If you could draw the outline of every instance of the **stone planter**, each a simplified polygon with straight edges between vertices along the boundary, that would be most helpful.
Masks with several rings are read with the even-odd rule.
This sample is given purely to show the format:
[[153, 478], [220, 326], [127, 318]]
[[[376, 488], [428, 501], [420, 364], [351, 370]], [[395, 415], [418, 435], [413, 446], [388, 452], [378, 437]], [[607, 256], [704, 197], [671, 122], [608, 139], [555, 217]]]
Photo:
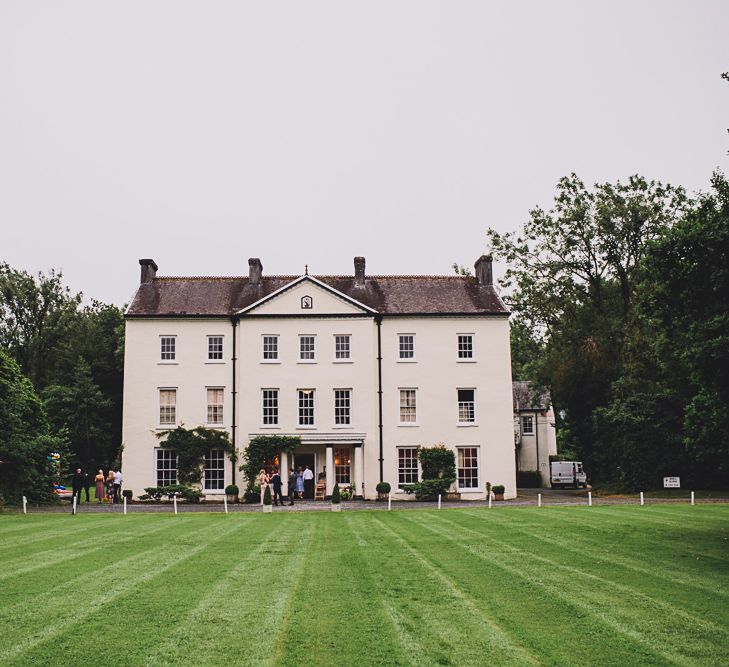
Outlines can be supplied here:
[[341, 510], [341, 504], [332, 504], [332, 511], [336, 512], [340, 512]]
[[227, 495], [227, 502], [230, 504], [234, 504], [238, 502], [238, 496], [236, 495]]
[[263, 513], [272, 513], [273, 509], [273, 505], [263, 505], [262, 508]]
[[504, 499], [504, 495], [503, 493], [501, 494], [494, 494], [494, 500], [497, 501], [503, 501]]

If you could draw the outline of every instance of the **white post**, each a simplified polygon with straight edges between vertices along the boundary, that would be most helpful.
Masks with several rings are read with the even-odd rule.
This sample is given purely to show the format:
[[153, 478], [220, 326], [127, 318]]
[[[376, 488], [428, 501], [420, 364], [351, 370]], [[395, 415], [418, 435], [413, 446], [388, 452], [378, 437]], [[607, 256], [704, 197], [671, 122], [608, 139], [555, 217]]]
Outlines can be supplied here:
[[492, 505], [492, 496], [491, 492], [489, 492], [488, 497], [488, 508], [491, 509]]
[[438, 497], [438, 508], [440, 511], [441, 507], [441, 494], [439, 494]]
[[26, 496], [24, 496], [22, 497], [23, 507], [23, 513], [26, 514], [27, 514], [27, 500]]
[[176, 515], [178, 514], [177, 503], [177, 497], [175, 493], [173, 496], [174, 510], [174, 514]]
[[389, 493], [388, 496], [388, 511], [392, 510], [391, 509], [391, 493]]
[[223, 495], [224, 503], [224, 510], [227, 515], [228, 512], [227, 497], [227, 493]]
[[695, 492], [693, 491], [691, 491], [691, 505], [695, 505]]
[[[287, 452], [283, 450], [280, 456], [280, 473], [282, 484], [282, 496], [288, 496], [288, 480], [289, 476], [288, 461], [288, 457]], [[224, 495], [225, 510], [227, 514], [227, 501]]]
[[125, 495], [123, 498], [123, 511], [124, 515], [127, 515], [127, 498]]
[[592, 506], [592, 494], [590, 490], [588, 493], [588, 506]]
[[72, 513], [74, 516], [77, 512], [77, 497], [74, 491], [73, 502], [73, 506]]
[[540, 492], [538, 495], [538, 507], [541, 507], [542, 505], [542, 495]]
[[643, 506], [644, 504], [644, 493], [642, 492], [640, 492], [640, 505]]

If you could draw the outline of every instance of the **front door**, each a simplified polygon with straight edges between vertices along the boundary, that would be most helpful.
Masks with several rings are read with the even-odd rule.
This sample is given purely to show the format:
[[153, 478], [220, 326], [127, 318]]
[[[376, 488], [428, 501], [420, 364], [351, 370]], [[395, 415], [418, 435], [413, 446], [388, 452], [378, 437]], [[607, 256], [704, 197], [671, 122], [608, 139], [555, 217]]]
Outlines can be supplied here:
[[294, 453], [294, 464], [298, 473], [299, 467], [303, 471], [307, 465], [314, 476], [312, 482], [304, 482], [304, 498], [313, 499], [316, 473], [315, 475], [315, 454], [311, 453]]

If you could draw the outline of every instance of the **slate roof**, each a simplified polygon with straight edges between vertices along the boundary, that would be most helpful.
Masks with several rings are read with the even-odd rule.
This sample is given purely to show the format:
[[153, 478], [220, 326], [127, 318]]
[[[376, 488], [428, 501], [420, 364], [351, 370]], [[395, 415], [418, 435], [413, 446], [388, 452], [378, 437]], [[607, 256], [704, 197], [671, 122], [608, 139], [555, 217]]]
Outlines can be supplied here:
[[547, 411], [551, 405], [551, 397], [549, 391], [545, 389], [540, 392], [531, 381], [516, 381], [512, 382], [513, 408], [515, 412], [522, 411], [532, 411], [534, 410]]
[[[382, 314], [407, 315], [421, 314], [426, 315], [508, 315], [508, 310], [493, 285], [480, 286], [474, 277], [455, 276], [367, 276], [364, 286], [356, 286], [354, 276], [312, 276], [323, 283]], [[251, 284], [248, 277], [156, 277], [151, 281], [140, 285], [126, 313], [126, 317], [207, 316], [230, 316], [289, 284], [301, 276], [264, 276], [259, 284]]]

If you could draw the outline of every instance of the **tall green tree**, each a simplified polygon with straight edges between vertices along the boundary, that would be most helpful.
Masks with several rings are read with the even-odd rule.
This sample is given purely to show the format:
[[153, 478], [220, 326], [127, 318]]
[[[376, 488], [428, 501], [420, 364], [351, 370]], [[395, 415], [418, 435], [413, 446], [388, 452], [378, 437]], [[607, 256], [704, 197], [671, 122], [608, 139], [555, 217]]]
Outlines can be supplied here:
[[43, 404], [29, 379], [24, 377], [18, 363], [0, 348], [0, 500], [17, 501], [23, 495], [38, 501], [50, 500], [57, 471], [49, 458], [52, 452], [66, 453], [65, 439], [51, 430]]

